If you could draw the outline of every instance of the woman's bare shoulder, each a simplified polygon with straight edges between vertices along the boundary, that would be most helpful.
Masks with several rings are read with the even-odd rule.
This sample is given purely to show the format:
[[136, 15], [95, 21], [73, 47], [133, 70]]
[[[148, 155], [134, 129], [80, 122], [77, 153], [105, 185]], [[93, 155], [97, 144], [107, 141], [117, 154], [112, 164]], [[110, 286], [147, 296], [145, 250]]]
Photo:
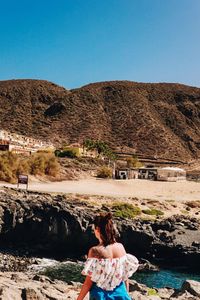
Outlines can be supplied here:
[[124, 247], [122, 243], [118, 242], [116, 242], [115, 245], [119, 247], [124, 249]]
[[120, 257], [126, 254], [126, 251], [122, 243], [115, 243], [113, 246], [113, 257]]
[[88, 258], [102, 258], [102, 255], [99, 247], [98, 246], [95, 246], [91, 247], [88, 253]]
[[119, 243], [115, 243], [113, 244], [106, 246], [108, 247], [97, 246], [91, 247], [88, 253], [88, 258], [115, 258], [120, 257], [126, 254], [125, 248], [124, 248], [123, 244]]

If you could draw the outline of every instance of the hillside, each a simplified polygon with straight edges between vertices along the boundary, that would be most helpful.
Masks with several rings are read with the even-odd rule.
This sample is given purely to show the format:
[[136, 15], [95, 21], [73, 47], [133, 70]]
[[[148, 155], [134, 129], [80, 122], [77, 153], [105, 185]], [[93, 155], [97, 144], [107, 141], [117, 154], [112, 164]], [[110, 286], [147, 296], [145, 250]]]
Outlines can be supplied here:
[[77, 89], [67, 90], [52, 83], [41, 80], [11, 80], [7, 81], [0, 81], [0, 127], [15, 132], [49, 140], [55, 143], [68, 142], [81, 142], [86, 138], [102, 139], [106, 141], [112, 146], [127, 146], [134, 149], [138, 152], [147, 155], [155, 155], [165, 158], [172, 158], [187, 161], [200, 157], [200, 89], [179, 84], [160, 83], [156, 84], [121, 81], [105, 82], [90, 84]]

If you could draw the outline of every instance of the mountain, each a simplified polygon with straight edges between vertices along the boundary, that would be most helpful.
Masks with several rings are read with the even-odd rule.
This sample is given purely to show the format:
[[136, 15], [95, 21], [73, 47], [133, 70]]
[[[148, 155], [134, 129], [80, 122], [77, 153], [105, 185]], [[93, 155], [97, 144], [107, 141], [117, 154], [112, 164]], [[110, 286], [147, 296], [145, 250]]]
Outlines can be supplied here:
[[50, 82], [42, 80], [9, 80], [0, 82], [0, 127], [4, 129], [53, 142], [57, 144], [64, 142], [68, 143], [81, 142], [86, 138], [99, 139], [106, 141], [113, 147], [119, 147], [126, 146], [134, 149], [139, 153], [146, 155], [156, 155], [160, 157], [187, 161], [200, 157], [200, 88], [178, 84], [164, 83], [141, 83], [126, 81], [116, 81], [95, 83], [87, 85], [77, 89], [67, 90]]

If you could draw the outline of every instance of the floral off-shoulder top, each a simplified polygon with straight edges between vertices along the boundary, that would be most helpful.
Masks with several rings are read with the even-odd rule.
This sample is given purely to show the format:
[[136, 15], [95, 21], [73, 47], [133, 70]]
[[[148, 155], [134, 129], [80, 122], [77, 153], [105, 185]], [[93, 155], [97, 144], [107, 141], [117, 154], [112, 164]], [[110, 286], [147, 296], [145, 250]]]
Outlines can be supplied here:
[[105, 290], [110, 291], [114, 289], [117, 286], [123, 281], [127, 280], [137, 269], [139, 265], [138, 259], [134, 256], [130, 254], [127, 254], [119, 258], [115, 258], [111, 259], [107, 258], [88, 258], [84, 265], [84, 269], [82, 271], [82, 275], [90, 276], [92, 281], [99, 287]]

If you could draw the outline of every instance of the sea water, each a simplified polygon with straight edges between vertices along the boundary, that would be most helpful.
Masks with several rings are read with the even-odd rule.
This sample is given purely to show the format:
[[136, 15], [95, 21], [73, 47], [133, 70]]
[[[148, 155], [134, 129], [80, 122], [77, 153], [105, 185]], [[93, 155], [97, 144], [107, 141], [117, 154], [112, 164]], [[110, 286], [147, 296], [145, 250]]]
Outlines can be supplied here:
[[142, 283], [152, 288], [159, 288], [168, 287], [173, 288], [180, 289], [184, 281], [189, 279], [191, 280], [195, 280], [200, 282], [200, 273], [194, 273], [178, 270], [160, 269], [160, 271], [156, 272], [136, 272], [132, 277], [132, 279], [136, 280], [140, 283]]
[[[162, 269], [157, 272], [137, 272], [130, 278], [138, 281], [136, 282], [142, 283], [146, 285], [151, 288], [169, 287], [178, 289], [181, 288], [182, 284], [185, 280], [190, 279], [195, 280], [200, 282], [200, 273], [189, 273], [185, 271], [181, 270], [176, 270]], [[65, 263], [61, 263], [55, 266], [49, 267], [42, 271], [42, 273], [48, 276], [53, 279], [58, 279], [67, 282], [73, 281], [78, 282], [83, 282], [85, 277], [81, 275], [81, 271], [83, 267], [82, 264], [78, 263], [70, 262]]]

